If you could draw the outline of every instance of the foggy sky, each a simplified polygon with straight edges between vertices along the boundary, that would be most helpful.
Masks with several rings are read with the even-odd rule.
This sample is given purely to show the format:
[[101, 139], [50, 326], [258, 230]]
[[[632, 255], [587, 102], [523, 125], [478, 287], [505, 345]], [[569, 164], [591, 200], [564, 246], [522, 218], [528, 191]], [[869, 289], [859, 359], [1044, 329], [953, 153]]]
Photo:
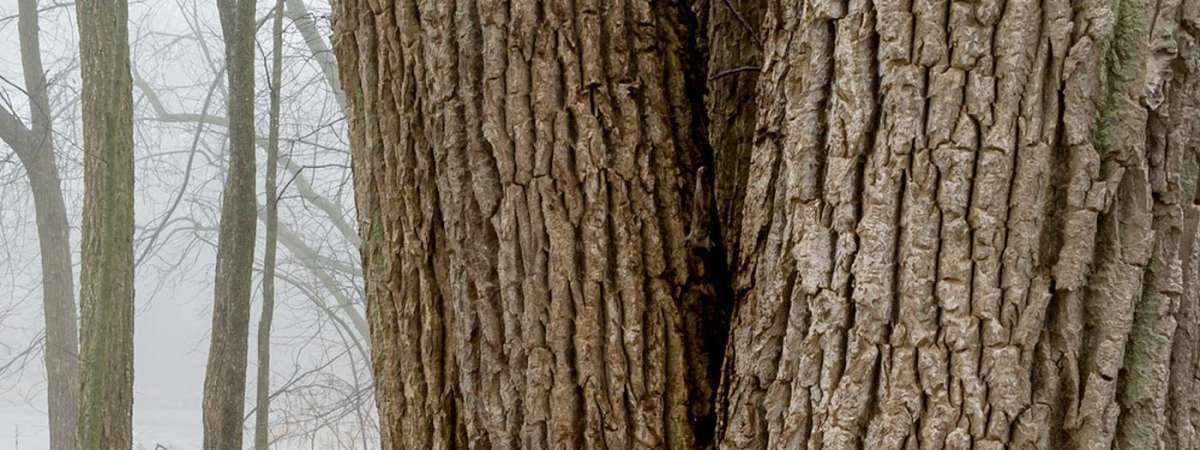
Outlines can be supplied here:
[[[201, 436], [200, 408], [211, 315], [214, 248], [203, 240], [215, 241], [215, 233], [186, 229], [191, 225], [216, 226], [217, 211], [201, 204], [217, 205], [221, 189], [220, 162], [198, 157], [184, 201], [175, 216], [191, 219], [195, 224], [177, 223], [174, 233], [163, 232], [163, 247], [136, 272], [134, 441], [152, 449], [156, 443], [173, 443], [172, 450], [199, 449]], [[215, 70], [202, 58], [205, 51], [221, 59], [220, 34], [214, 3], [206, 0], [157, 0], [130, 4], [131, 57], [138, 73], [163, 90], [162, 100], [175, 111], [198, 113]], [[32, 201], [23, 170], [9, 148], [0, 141], [0, 366], [23, 349], [42, 331], [40, 270]], [[72, 103], [55, 122], [55, 137], [72, 238], [78, 303], [79, 227], [82, 181], [78, 102], [63, 101], [78, 91], [77, 34], [73, 6], [51, 8], [41, 13], [41, 50], [51, 86], [51, 104]], [[156, 225], [183, 183], [183, 169], [195, 132], [196, 124], [158, 124], [142, 93], [135, 87], [136, 220], [139, 227]], [[285, 56], [294, 57], [285, 68], [284, 95], [304, 93], [284, 100], [283, 136], [296, 135], [332, 147], [344, 147], [344, 120], [323, 128], [310, 125], [340, 114], [327, 89], [317, 81], [320, 72], [300, 56], [303, 41], [291, 30], [285, 30]], [[0, 372], [0, 449], [16, 448], [18, 432], [21, 450], [47, 448], [44, 366], [39, 353], [18, 373]], [[312, 306], [294, 289], [281, 281], [273, 338], [275, 385], [303, 365], [327, 357], [336, 335], [323, 327]], [[346, 155], [285, 143], [280, 151], [319, 168], [306, 172], [352, 215], [353, 205], [348, 187], [341, 189], [348, 175]], [[342, 261], [354, 262], [358, 256], [307, 215], [301, 201], [284, 196], [280, 220], [289, 221], [318, 249], [329, 252]], [[17, 34], [17, 0], [0, 0], [0, 77], [18, 86], [23, 86]], [[259, 134], [265, 136], [266, 111], [263, 57], [270, 47], [269, 26], [259, 29], [257, 62]], [[255, 274], [248, 383], [254, 383], [254, 332], [258, 319], [261, 279]], [[0, 103], [10, 102], [21, 117], [28, 117], [22, 93], [11, 84], [0, 82]], [[201, 137], [201, 147], [218, 156], [226, 144], [218, 128], [207, 127]], [[206, 36], [205, 46], [167, 34], [188, 35], [197, 24]], [[200, 24], [189, 23], [180, 6], [202, 12]], [[261, 168], [266, 156], [259, 150], [259, 204], [263, 203]], [[259, 17], [267, 15], [274, 2], [258, 1]], [[327, 1], [308, 2], [311, 9], [328, 11]], [[223, 115], [223, 101], [215, 101], [209, 110]], [[289, 117], [312, 117], [311, 123], [287, 122]], [[281, 265], [287, 265], [288, 250], [280, 246]], [[262, 223], [256, 261], [262, 261]], [[290, 175], [280, 168], [281, 186]], [[144, 249], [135, 247], [135, 258]]]

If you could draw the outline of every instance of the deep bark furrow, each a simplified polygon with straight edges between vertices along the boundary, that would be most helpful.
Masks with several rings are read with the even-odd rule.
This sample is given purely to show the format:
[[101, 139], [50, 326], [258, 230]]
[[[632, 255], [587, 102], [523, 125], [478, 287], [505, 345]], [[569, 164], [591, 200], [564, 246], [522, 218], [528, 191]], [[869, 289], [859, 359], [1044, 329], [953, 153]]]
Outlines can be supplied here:
[[1144, 67], [1145, 104], [1149, 107], [1145, 136], [1148, 183], [1152, 191], [1153, 247], [1145, 274], [1141, 300], [1136, 304], [1133, 327], [1120, 380], [1123, 385], [1119, 400], [1123, 416], [1119, 424], [1116, 447], [1124, 449], [1163, 447], [1167, 440], [1167, 399], [1170, 385], [1172, 340], [1175, 336], [1185, 276], [1183, 245], [1196, 237], [1184, 235], [1185, 205], [1191, 206], [1195, 198], [1195, 169], [1187, 170], [1194, 162], [1194, 157], [1177, 145], [1186, 145], [1192, 138], [1186, 137], [1181, 141], [1167, 137], [1171, 118], [1155, 110], [1162, 105], [1165, 85], [1172, 74], [1165, 67], [1176, 44], [1174, 37], [1178, 26], [1175, 21], [1180, 2], [1169, 0], [1154, 3], [1158, 9], [1147, 8], [1144, 18], [1148, 21], [1146, 49], [1148, 55]]
[[756, 109], [755, 92], [763, 60], [760, 30], [766, 5], [765, 0], [719, 0], [705, 2], [706, 29], [703, 38], [707, 69], [705, 88], [705, 103], [708, 135], [704, 138], [713, 147], [714, 193], [721, 235], [717, 237], [728, 254], [727, 264], [732, 265], [736, 260], [745, 192], [755, 129]]
[[385, 444], [402, 447], [775, 448], [1192, 448], [1195, 444], [1198, 319], [1193, 304], [1198, 90], [1195, 0], [988, 0], [967, 3], [938, 0], [701, 1], [691, 5], [638, 0], [393, 2], [339, 2], [335, 29], [355, 148], [355, 172]]

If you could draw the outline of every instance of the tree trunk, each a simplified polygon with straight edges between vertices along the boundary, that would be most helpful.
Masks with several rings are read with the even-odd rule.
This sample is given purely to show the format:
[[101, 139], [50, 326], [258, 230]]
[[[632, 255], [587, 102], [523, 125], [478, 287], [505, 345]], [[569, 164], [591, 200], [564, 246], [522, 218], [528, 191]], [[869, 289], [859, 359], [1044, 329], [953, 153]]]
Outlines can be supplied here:
[[356, 189], [384, 448], [479, 448], [691, 448], [711, 440], [711, 401], [717, 373], [707, 359], [720, 354], [723, 327], [709, 324], [724, 256], [715, 254], [710, 178], [700, 169], [709, 157], [702, 126], [702, 63], [692, 49], [696, 24], [686, 4], [636, 0], [607, 11], [599, 3], [468, 2], [346, 0], [336, 4], [335, 41], [351, 124]]
[[[335, 43], [349, 110], [359, 218], [384, 445], [397, 448], [638, 446], [705, 447], [740, 448], [1199, 448], [1200, 309], [1197, 183], [1200, 118], [1200, 4], [1193, 0], [1065, 0], [1000, 2], [719, 0], [688, 6], [657, 2], [448, 2], [343, 0], [335, 6]], [[723, 311], [729, 301], [735, 305], [727, 328]], [[718, 373], [721, 392], [708, 395]]]
[[79, 365], [77, 315], [74, 293], [74, 278], [66, 209], [52, 145], [45, 145], [33, 150], [25, 168], [34, 198], [41, 261], [44, 323], [45, 329], [45, 363], [47, 371], [47, 394], [50, 425], [51, 450], [75, 450], [77, 419], [79, 412]]
[[270, 442], [269, 430], [270, 408], [270, 341], [275, 303], [275, 282], [278, 220], [278, 203], [277, 172], [279, 149], [280, 95], [282, 76], [282, 49], [284, 0], [276, 0], [272, 31], [272, 51], [269, 122], [265, 187], [266, 200], [265, 235], [265, 251], [263, 263], [262, 298], [262, 311], [258, 327], [257, 346], [258, 361], [256, 382], [255, 441], [255, 450], [268, 450]]
[[45, 356], [50, 444], [51, 450], [75, 450], [76, 444], [79, 391], [78, 337], [68, 221], [55, 156], [47, 85], [41, 58], [37, 0], [21, 0], [18, 4], [18, 24], [22, 66], [25, 82], [24, 88], [30, 107], [30, 127], [25, 127], [12, 111], [0, 108], [0, 138], [14, 150], [25, 169], [33, 196], [40, 249], [45, 337]]
[[805, 4], [770, 1], [763, 25], [765, 59], [759, 85], [758, 125], [741, 225], [735, 284], [736, 307], [721, 406], [720, 443], [724, 448], [1196, 448], [1197, 395], [1192, 390], [1196, 362], [1195, 255], [1197, 108], [1197, 4], [1193, 1], [906, 2], [854, 1]]
[[205, 450], [242, 450], [250, 312], [251, 279], [253, 268], [256, 226], [255, 176], [254, 62], [255, 0], [221, 0], [217, 2], [224, 37], [227, 73], [229, 81], [228, 110], [230, 137], [229, 166], [226, 176], [218, 238], [212, 330], [204, 388], [203, 413]]
[[130, 72], [126, 2], [122, 0], [80, 0], [76, 5], [80, 37], [80, 66], [83, 85], [82, 98], [85, 162], [85, 196], [82, 225], [81, 306], [82, 313], [81, 342], [81, 413], [78, 426], [78, 449], [132, 449], [134, 301], [133, 246], [134, 219], [133, 202], [133, 143], [132, 80]]

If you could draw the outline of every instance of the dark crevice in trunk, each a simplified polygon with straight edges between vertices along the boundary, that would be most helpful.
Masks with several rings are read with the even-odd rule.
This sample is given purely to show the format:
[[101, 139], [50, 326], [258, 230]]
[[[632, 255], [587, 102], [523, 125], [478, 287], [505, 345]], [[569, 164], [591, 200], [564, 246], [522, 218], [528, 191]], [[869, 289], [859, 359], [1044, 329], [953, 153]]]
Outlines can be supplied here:
[[672, 2], [665, 7], [676, 10], [665, 12], [679, 18], [679, 26], [684, 34], [684, 81], [694, 123], [688, 130], [675, 130], [676, 135], [690, 133], [689, 140], [697, 144], [699, 163], [695, 188], [684, 204], [696, 205], [690, 213], [698, 216], [692, 218], [689, 234], [691, 257], [696, 260], [702, 279], [690, 282], [705, 284], [698, 307], [699, 323], [684, 325], [698, 327], [700, 355], [693, 355], [705, 359], [705, 371], [701, 375], [705, 381], [702, 390], [693, 385], [691, 395], [703, 402], [693, 424], [696, 448], [715, 448], [718, 421], [717, 416], [720, 386], [733, 306], [733, 280], [728, 265], [728, 250], [724, 239], [725, 233], [716, 188], [720, 174], [716, 169], [717, 149], [709, 139], [709, 117], [707, 113], [708, 77], [710, 61], [708, 35], [704, 27], [708, 25], [710, 0], [702, 0], [690, 5], [680, 2]]

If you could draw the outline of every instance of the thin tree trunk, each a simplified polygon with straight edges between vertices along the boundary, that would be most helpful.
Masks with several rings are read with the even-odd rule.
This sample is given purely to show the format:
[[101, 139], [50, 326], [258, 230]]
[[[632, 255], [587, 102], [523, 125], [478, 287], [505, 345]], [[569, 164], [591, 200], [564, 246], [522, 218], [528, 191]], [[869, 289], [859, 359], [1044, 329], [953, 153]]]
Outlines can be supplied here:
[[30, 111], [30, 127], [25, 127], [13, 112], [0, 108], [0, 137], [14, 150], [25, 169], [33, 196], [40, 249], [45, 337], [45, 362], [47, 373], [47, 392], [50, 444], [51, 450], [75, 450], [79, 394], [78, 336], [68, 221], [55, 156], [46, 79], [41, 58], [37, 6], [36, 0], [19, 0], [18, 23], [21, 59]]
[[229, 167], [226, 177], [218, 239], [212, 330], [204, 389], [203, 413], [205, 450], [242, 450], [250, 312], [250, 297], [256, 230], [255, 174], [254, 66], [255, 0], [221, 0], [217, 2], [224, 37], [227, 74], [229, 79], [228, 112], [230, 135]]
[[122, 0], [79, 0], [76, 5], [80, 36], [80, 65], [83, 84], [82, 101], [85, 161], [85, 197], [82, 226], [81, 307], [82, 311], [81, 356], [81, 412], [78, 425], [78, 449], [132, 449], [134, 300], [133, 249], [134, 214], [133, 207], [133, 147], [132, 80], [130, 72], [126, 2]]
[[344, 0], [335, 5], [335, 42], [351, 125], [356, 191], [384, 448], [692, 448], [711, 440], [711, 398], [717, 381], [709, 359], [720, 354], [723, 328], [710, 323], [724, 258], [714, 244], [711, 175], [700, 175], [709, 156], [703, 133], [703, 62], [691, 49], [696, 23], [686, 4], [636, 0], [606, 10], [597, 2], [508, 2], [372, 1]]
[[263, 299], [261, 316], [259, 321], [257, 353], [258, 357], [256, 399], [255, 450], [265, 450], [269, 449], [270, 387], [270, 341], [275, 302], [275, 282], [278, 216], [277, 172], [279, 147], [280, 97], [282, 74], [282, 49], [284, 0], [276, 0], [272, 32], [272, 55], [269, 122], [265, 186], [266, 202], [266, 229], [262, 287]]
[[52, 450], [74, 450], [79, 403], [79, 365], [77, 320], [68, 221], [52, 145], [47, 145], [33, 150], [29, 161], [25, 166], [32, 191], [37, 222], [42, 273], [43, 311], [45, 331], [45, 363], [47, 371], [47, 396]]

